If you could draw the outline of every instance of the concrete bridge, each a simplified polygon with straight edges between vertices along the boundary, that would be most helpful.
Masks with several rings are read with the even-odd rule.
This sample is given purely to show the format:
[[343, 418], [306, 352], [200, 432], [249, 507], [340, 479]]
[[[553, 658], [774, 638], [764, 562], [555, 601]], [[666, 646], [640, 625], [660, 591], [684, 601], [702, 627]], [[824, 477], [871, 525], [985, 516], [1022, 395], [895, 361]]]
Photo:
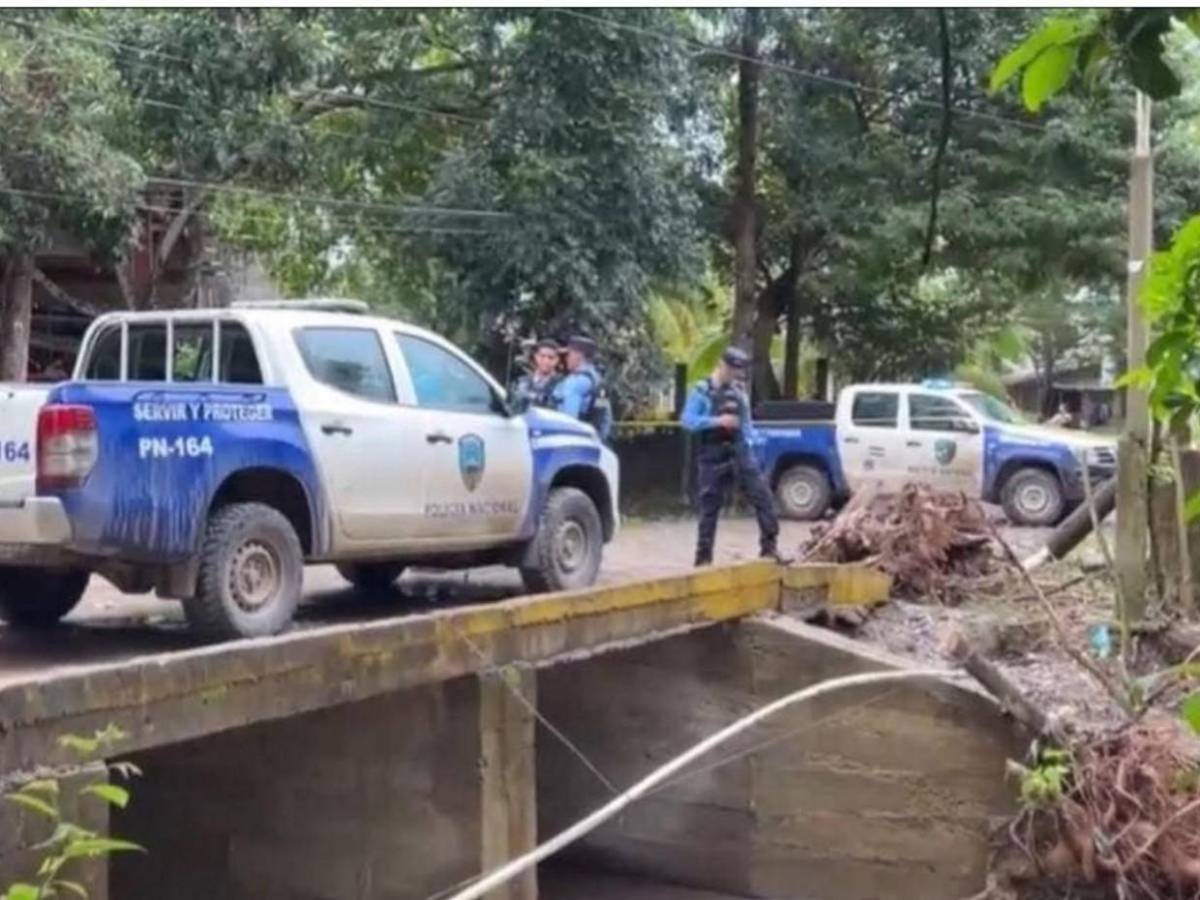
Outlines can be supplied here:
[[[93, 864], [85, 874], [94, 898], [306, 898], [431, 898], [530, 848], [685, 748], [773, 698], [837, 675], [906, 665], [798, 620], [788, 612], [821, 604], [882, 599], [889, 585], [876, 573], [855, 567], [780, 567], [755, 563], [672, 578], [299, 632], [271, 639], [192, 649], [0, 680], [0, 776], [12, 784], [42, 767], [75, 763], [57, 738], [117, 725], [126, 735], [112, 758], [133, 760], [146, 772], [125, 811], [85, 804], [82, 819], [150, 850]], [[1009, 810], [1003, 760], [1022, 751], [1020, 739], [992, 702], [966, 687], [913, 685], [870, 688], [796, 709], [747, 735], [727, 759], [720, 752], [572, 848], [559, 865], [542, 872], [544, 898], [736, 896], [838, 900], [959, 898], [982, 888], [990, 824]], [[25, 874], [44, 827], [12, 808], [0, 809], [0, 885]], [[495, 895], [529, 900], [539, 895], [537, 872]], [[67, 780], [97, 777], [85, 769]]]

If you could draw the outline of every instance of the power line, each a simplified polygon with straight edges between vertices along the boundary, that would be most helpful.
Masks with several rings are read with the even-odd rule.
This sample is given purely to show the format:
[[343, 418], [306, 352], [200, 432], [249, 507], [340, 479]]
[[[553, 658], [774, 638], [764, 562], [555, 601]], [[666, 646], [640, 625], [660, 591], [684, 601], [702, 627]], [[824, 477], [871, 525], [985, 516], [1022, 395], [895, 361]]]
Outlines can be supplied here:
[[[551, 8], [550, 12], [572, 17], [595, 24], [636, 34], [656, 40], [686, 45], [733, 60], [751, 62], [764, 68], [778, 71], [830, 86], [859, 91], [885, 97], [891, 97], [893, 92], [848, 80], [807, 71], [794, 66], [759, 57], [753, 57], [694, 39], [607, 19], [571, 9]], [[997, 114], [953, 106], [952, 110], [955, 115], [970, 118], [977, 118], [1034, 131], [1045, 132], [1045, 127], [1034, 123], [1021, 121]], [[918, 98], [910, 102], [916, 105], [941, 111], [944, 107], [939, 102]]]
[[449, 119], [475, 125], [485, 124], [489, 121], [486, 117], [474, 116], [426, 107], [409, 103], [390, 100], [386, 100], [364, 95], [349, 94], [326, 89], [322, 89], [317, 93], [339, 100], [350, 100], [368, 106], [391, 110], [420, 113], [443, 117]]
[[151, 175], [148, 180], [156, 183], [179, 187], [187, 187], [246, 194], [300, 204], [319, 205], [406, 214], [411, 213], [501, 219], [512, 218], [512, 214], [500, 211], [418, 204], [395, 204], [349, 200], [319, 195], [312, 195], [275, 191], [217, 182]]
[[[349, 231], [404, 234], [485, 234], [494, 233], [493, 229], [479, 228], [462, 228], [451, 226], [392, 226], [367, 223], [351, 219], [325, 219], [320, 224], [335, 228], [344, 228]], [[12, 195], [45, 200], [71, 200], [88, 199], [86, 194], [45, 191], [7, 187], [0, 187], [0, 195]], [[143, 211], [175, 215], [180, 214], [181, 209], [135, 201], [133, 208]], [[248, 210], [239, 214], [254, 219], [259, 217], [268, 218], [270, 214], [265, 211]], [[229, 232], [243, 236], [253, 236], [252, 231], [244, 230]]]

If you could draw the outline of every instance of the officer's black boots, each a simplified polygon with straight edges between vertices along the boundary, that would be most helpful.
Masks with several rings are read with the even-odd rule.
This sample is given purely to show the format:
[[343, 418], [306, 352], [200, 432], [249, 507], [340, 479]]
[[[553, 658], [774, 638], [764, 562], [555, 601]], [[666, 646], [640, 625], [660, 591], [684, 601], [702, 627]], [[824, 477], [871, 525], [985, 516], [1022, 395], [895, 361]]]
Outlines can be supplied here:
[[770, 548], [764, 548], [760, 553], [760, 559], [769, 560], [781, 565], [788, 565], [793, 561], [791, 558], [783, 556], [776, 548], [772, 547]]
[[711, 552], [707, 553], [698, 551], [695, 557], [694, 566], [698, 568], [711, 565], [712, 561], [712, 556]]

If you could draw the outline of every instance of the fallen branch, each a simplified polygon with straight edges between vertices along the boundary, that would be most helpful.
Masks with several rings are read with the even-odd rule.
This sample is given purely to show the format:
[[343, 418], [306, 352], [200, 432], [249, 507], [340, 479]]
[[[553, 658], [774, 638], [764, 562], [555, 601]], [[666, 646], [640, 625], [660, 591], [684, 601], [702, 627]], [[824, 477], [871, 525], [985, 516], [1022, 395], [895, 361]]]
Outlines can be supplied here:
[[1010, 564], [1018, 572], [1040, 602], [1048, 617], [1060, 648], [1065, 653], [1097, 682], [1126, 715], [1133, 718], [1135, 711], [1126, 693], [1113, 684], [1111, 679], [1084, 654], [1071, 644], [1065, 628], [1046, 594], [1019, 560], [1011, 546], [990, 521], [986, 525], [991, 531], [993, 538], [1001, 548]]
[[960, 633], [954, 635], [948, 648], [950, 655], [1014, 717], [1036, 735], [1052, 737], [1061, 743], [1064, 737], [1058, 725], [1054, 723], [996, 666], [988, 660]]

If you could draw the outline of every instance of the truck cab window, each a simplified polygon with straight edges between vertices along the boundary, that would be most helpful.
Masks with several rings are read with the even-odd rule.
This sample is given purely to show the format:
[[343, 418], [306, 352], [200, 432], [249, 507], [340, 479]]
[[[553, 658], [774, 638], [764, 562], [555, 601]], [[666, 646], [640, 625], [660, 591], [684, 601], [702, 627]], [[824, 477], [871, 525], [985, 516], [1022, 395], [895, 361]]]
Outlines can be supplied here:
[[865, 391], [857, 394], [854, 398], [851, 415], [853, 424], [859, 427], [896, 428], [898, 423], [899, 397], [898, 393]]
[[320, 382], [343, 392], [369, 400], [381, 402], [396, 402], [391, 374], [377, 333], [372, 329], [358, 328], [314, 327], [299, 330], [295, 336], [304, 362], [311, 375]]
[[128, 329], [129, 339], [128, 379], [132, 381], [166, 381], [166, 323], [131, 324]]
[[99, 381], [118, 381], [121, 376], [121, 328], [117, 323], [105, 327], [97, 336], [93, 342], [83, 375], [84, 379]]
[[207, 382], [212, 380], [213, 326], [211, 322], [202, 323], [175, 323], [173, 334], [172, 381], [185, 383], [196, 382]]
[[224, 383], [241, 384], [262, 384], [261, 370], [252, 339], [244, 326], [236, 322], [222, 321], [220, 325], [220, 342], [221, 352], [220, 381]]
[[418, 405], [422, 407], [479, 413], [492, 413], [497, 411], [496, 399], [491, 388], [483, 378], [462, 360], [438, 346], [427, 341], [398, 333], [397, 340], [412, 379]]
[[973, 421], [955, 401], [949, 398], [935, 395], [914, 393], [909, 395], [909, 420], [911, 429], [925, 431], [946, 431], [969, 432], [975, 431]]

